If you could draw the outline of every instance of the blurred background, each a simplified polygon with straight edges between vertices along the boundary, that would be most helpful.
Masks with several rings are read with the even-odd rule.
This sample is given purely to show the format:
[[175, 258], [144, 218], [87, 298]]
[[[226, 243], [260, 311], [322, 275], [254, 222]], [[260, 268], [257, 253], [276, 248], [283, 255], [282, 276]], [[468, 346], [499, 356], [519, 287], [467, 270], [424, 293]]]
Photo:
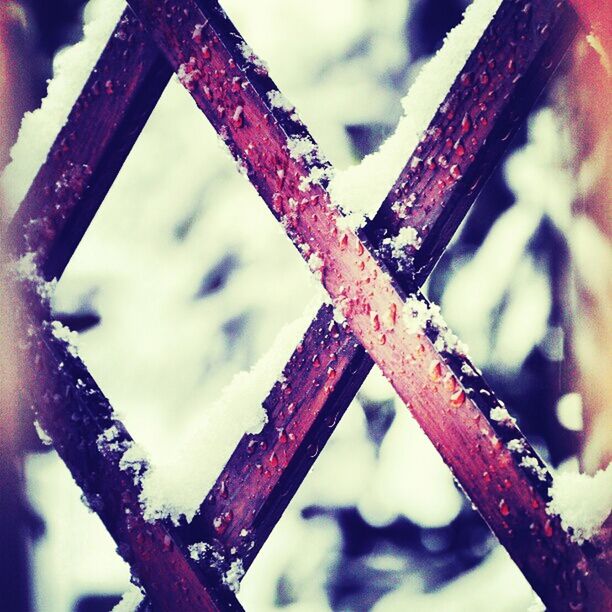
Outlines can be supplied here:
[[[79, 332], [79, 352], [130, 431], [152, 457], [173, 456], [197, 415], [201, 415], [238, 371], [250, 368], [272, 343], [278, 330], [299, 316], [320, 291], [305, 264], [217, 140], [216, 135], [177, 81], [173, 78], [57, 288], [54, 316]], [[455, 485], [452, 476], [382, 376], [374, 370], [244, 580], [238, 597], [247, 610], [526, 610], [532, 602], [531, 589]], [[560, 76], [517, 136], [504, 163], [497, 169], [425, 287], [429, 297], [440, 304], [450, 326], [469, 346], [473, 358], [533, 444], [554, 467], [572, 461], [585, 448], [579, 362], [572, 347], [579, 269], [573, 256], [597, 239], [605, 246], [599, 266], [604, 285], [595, 301], [609, 297], [609, 242], [592, 222], [578, 235], [574, 218], [577, 189], [566, 121], [560, 111], [564, 76]], [[256, 53], [265, 59], [278, 86], [295, 105], [324, 152], [339, 169], [358, 162], [392, 133], [402, 111], [400, 101], [424, 61], [440, 47], [446, 32], [458, 23], [467, 3], [460, 0], [256, 0], [225, 0], [223, 6]], [[0, 543], [7, 563], [25, 559], [16, 579], [0, 578], [1, 589], [21, 590], [33, 611], [109, 611], [129, 586], [129, 572], [97, 517], [88, 512], [64, 465], [33, 430], [20, 452], [19, 476], [4, 481], [0, 505]], [[12, 2], [4, 26], [4, 39], [17, 60], [10, 87], [15, 118], [3, 118], [7, 146], [16, 139], [21, 114], [38, 107], [61, 56], [83, 36], [83, 23], [121, 5], [114, 0], [27, 0]], [[596, 451], [591, 470], [603, 461]], [[610, 326], [604, 317], [604, 339]]]

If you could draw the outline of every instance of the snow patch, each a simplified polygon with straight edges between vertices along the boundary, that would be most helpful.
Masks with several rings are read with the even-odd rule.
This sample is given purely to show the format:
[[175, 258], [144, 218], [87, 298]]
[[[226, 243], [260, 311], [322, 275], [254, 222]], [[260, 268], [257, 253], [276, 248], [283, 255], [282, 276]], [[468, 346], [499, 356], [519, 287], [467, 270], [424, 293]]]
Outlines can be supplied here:
[[277, 381], [294, 348], [303, 336], [319, 305], [319, 301], [313, 300], [302, 317], [285, 327], [278, 335], [270, 350], [249, 371], [237, 374], [229, 385], [223, 390], [219, 399], [205, 411], [200, 422], [194, 425], [192, 433], [181, 446], [181, 452], [160, 463], [150, 462], [150, 467], [139, 480], [142, 488], [141, 497], [145, 519], [152, 520], [169, 517], [176, 523], [183, 516], [191, 520], [243, 435], [259, 433], [267, 421], [267, 415], [262, 403], [272, 387]]
[[314, 142], [308, 138], [298, 137], [295, 137], [288, 139], [287, 144], [291, 157], [297, 160], [303, 158], [310, 162], [317, 148]]
[[464, 355], [468, 353], [468, 347], [462, 342], [458, 338], [449, 328], [440, 311], [440, 307], [436, 304], [427, 302], [424, 298], [419, 298], [414, 294], [410, 294], [406, 300], [403, 309], [403, 314], [402, 319], [405, 326], [410, 333], [420, 334], [424, 332], [427, 326], [437, 332], [437, 336], [434, 344], [435, 350], [440, 351], [455, 352]]
[[512, 426], [516, 424], [516, 421], [510, 414], [504, 406], [500, 404], [501, 405], [496, 406], [490, 410], [490, 418], [494, 421], [507, 425]]
[[125, 452], [130, 445], [129, 441], [125, 440], [122, 436], [120, 431], [116, 424], [114, 424], [99, 434], [96, 441], [98, 449], [103, 453], [108, 452]]
[[524, 439], [520, 438], [516, 438], [518, 439], [513, 439], [507, 442], [506, 446], [510, 451], [519, 454], [525, 452], [526, 448]]
[[129, 590], [125, 592], [121, 599], [113, 608], [111, 612], [135, 612], [144, 599], [144, 593], [141, 588], [133, 584], [130, 584]]
[[66, 345], [68, 351], [72, 356], [77, 357], [78, 355], [78, 341], [79, 337], [78, 332], [72, 330], [68, 327], [62, 324], [60, 321], [55, 320], [51, 322], [51, 330], [54, 337], [64, 342]]
[[573, 532], [572, 539], [580, 544], [596, 535], [601, 527], [612, 511], [612, 462], [604, 470], [600, 470], [592, 476], [574, 471], [560, 471], [555, 474], [553, 484], [549, 490], [551, 500], [547, 507], [549, 513], [559, 515], [561, 519], [561, 525], [567, 531], [571, 528]]
[[10, 211], [14, 212], [24, 197], [40, 167], [45, 161], [48, 153], [59, 132], [64, 125], [72, 107], [83, 87], [121, 15], [126, 3], [123, 0], [100, 0], [92, 2], [88, 9], [89, 17], [84, 25], [84, 37], [80, 42], [57, 53], [54, 59], [53, 77], [48, 84], [47, 94], [39, 108], [25, 114], [21, 124], [17, 141], [11, 150], [11, 162], [6, 168], [0, 180]]
[[267, 96], [272, 108], [276, 108], [284, 110], [288, 112], [292, 112], [294, 110], [294, 106], [290, 103], [283, 93], [277, 90], [272, 90], [267, 92]]
[[547, 476], [548, 472], [540, 463], [535, 457], [531, 456], [526, 456], [521, 459], [520, 465], [535, 474], [538, 479], [545, 482], [547, 480]]
[[378, 151], [365, 157], [359, 164], [335, 173], [329, 186], [332, 199], [344, 208], [355, 227], [362, 226], [368, 218], [372, 218], [403, 169], [410, 153], [414, 150], [418, 142], [488, 24], [500, 5], [501, 0], [476, 0], [466, 9], [462, 22], [447, 34], [442, 47], [435, 56], [424, 65], [402, 102], [404, 113], [397, 126], [394, 134], [385, 141]]
[[231, 591], [238, 594], [240, 587], [240, 582], [245, 573], [245, 570], [241, 559], [235, 559], [231, 564], [228, 570], [223, 574], [222, 579], [223, 583], [228, 586]]
[[385, 238], [383, 241], [383, 245], [390, 246], [392, 257], [398, 260], [403, 260], [406, 256], [406, 249], [410, 247], [416, 250], [420, 248], [422, 241], [416, 229], [412, 227], [402, 227], [396, 236], [391, 238]]
[[318, 281], [322, 280], [323, 273], [325, 265], [324, 261], [321, 256], [317, 252], [313, 252], [309, 257], [307, 261], [307, 265]]
[[238, 45], [238, 49], [246, 60], [258, 69], [263, 72], [268, 73], [268, 67], [266, 63], [256, 55], [252, 48], [244, 41], [241, 41]]
[[37, 266], [34, 253], [28, 252], [15, 261], [11, 263], [10, 268], [15, 275], [17, 279], [28, 282], [33, 284], [36, 291], [43, 301], [50, 301], [54, 295], [57, 283], [55, 279], [51, 281], [45, 281], [40, 272]]

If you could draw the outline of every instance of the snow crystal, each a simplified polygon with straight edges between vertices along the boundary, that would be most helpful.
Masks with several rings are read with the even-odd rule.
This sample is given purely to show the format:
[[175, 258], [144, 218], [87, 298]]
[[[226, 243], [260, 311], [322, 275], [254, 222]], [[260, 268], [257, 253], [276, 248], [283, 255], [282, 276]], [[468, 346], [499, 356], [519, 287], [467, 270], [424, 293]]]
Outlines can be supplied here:
[[35, 253], [28, 252], [12, 263], [11, 268], [18, 279], [30, 282], [34, 285], [39, 296], [45, 301], [49, 301], [53, 296], [57, 283], [55, 279], [49, 282], [45, 281], [39, 271], [35, 261]]
[[130, 440], [125, 440], [116, 424], [114, 424], [98, 435], [96, 442], [99, 451], [103, 453], [110, 452], [126, 452], [135, 444]]
[[467, 355], [469, 349], [467, 345], [463, 342], [447, 327], [445, 322], [444, 327], [439, 326], [438, 329], [439, 333], [434, 343], [434, 348], [438, 351], [453, 351], [462, 355]]
[[502, 405], [498, 405], [490, 410], [490, 418], [494, 421], [510, 425], [514, 425], [516, 422], [514, 418], [510, 415], [506, 408]]
[[52, 439], [43, 428], [39, 421], [35, 418], [34, 423], [35, 430], [39, 438], [43, 445], [48, 446], [52, 445]]
[[[299, 186], [300, 191], [306, 192], [313, 185], [325, 185], [325, 183], [332, 175], [329, 167], [319, 166], [314, 166], [310, 171], [309, 177], [302, 177]], [[345, 219], [346, 227], [341, 227], [340, 223], [338, 223], [339, 229], [345, 229], [352, 226], [351, 225], [348, 220], [348, 216], [339, 219]]]
[[393, 244], [396, 249], [403, 249], [409, 246], [416, 248], [420, 248], [421, 240], [416, 229], [409, 227], [402, 227], [395, 238], [391, 239]]
[[198, 542], [188, 546], [191, 558], [196, 561], [201, 561], [205, 559], [209, 555], [215, 556], [218, 561], [222, 560], [221, 556], [218, 552], [214, 551], [210, 544], [203, 542]]
[[144, 599], [144, 593], [141, 588], [131, 583], [129, 590], [125, 592], [120, 601], [113, 608], [111, 612], [135, 612]]
[[525, 441], [521, 438], [516, 438], [518, 439], [513, 439], [509, 441], [506, 445], [508, 449], [512, 452], [519, 453], [519, 454], [525, 452], [526, 447], [525, 446]]
[[31, 252], [28, 252], [18, 259], [14, 264], [14, 271], [19, 279], [35, 281], [39, 279], [40, 275], [35, 260], [35, 254]]
[[120, 433], [116, 424], [109, 427], [101, 433], [98, 437], [98, 445], [111, 442], [119, 438], [119, 433]]
[[313, 273], [317, 279], [321, 280], [323, 272], [324, 266], [324, 261], [318, 253], [312, 253], [309, 257], [307, 263], [309, 268]]
[[458, 338], [450, 329], [442, 316], [438, 305], [418, 298], [415, 294], [411, 294], [407, 298], [403, 308], [403, 315], [402, 319], [407, 330], [411, 333], [419, 334], [424, 332], [428, 323], [432, 329], [437, 331], [437, 337], [433, 345], [437, 351], [451, 351], [466, 355], [468, 351], [468, 347], [458, 339]]
[[51, 328], [53, 336], [66, 344], [68, 352], [74, 357], [78, 356], [78, 333], [64, 325], [59, 321], [55, 320], [51, 322]]
[[[197, 61], [195, 57], [191, 56], [187, 62], [180, 64], [176, 73], [176, 76], [182, 85], [190, 91], [193, 91], [197, 82], [201, 79], [201, 73], [197, 66]], [[218, 106], [218, 110], [224, 108]]]
[[474, 376], [474, 370], [467, 362], [463, 362], [461, 366], [461, 370], [462, 374], [470, 376]]
[[276, 90], [272, 90], [267, 92], [267, 96], [270, 103], [272, 107], [284, 110], [288, 112], [292, 112], [294, 110], [294, 106], [289, 102], [282, 92]]
[[11, 150], [12, 161], [6, 168], [1, 178], [2, 187], [9, 207], [14, 212], [26, 193], [40, 167], [43, 163], [58, 133], [65, 123], [70, 111], [120, 16], [125, 4], [124, 0], [99, 0], [91, 3], [90, 16], [84, 26], [84, 36], [81, 41], [57, 54], [54, 59], [53, 77], [48, 84], [47, 95], [42, 101], [40, 108], [26, 113], [22, 121], [17, 141]]
[[520, 463], [520, 465], [526, 468], [536, 475], [539, 480], [543, 481], [547, 481], [547, 471], [540, 463], [536, 458], [537, 457], [529, 456], [527, 457], [523, 457]]
[[410, 295], [406, 301], [403, 308], [403, 321], [405, 326], [410, 333], [423, 333], [427, 324], [436, 316], [438, 307], [434, 304], [430, 305], [434, 308], [430, 308], [427, 302], [420, 300], [414, 295]]
[[266, 63], [256, 55], [252, 48], [244, 41], [241, 41], [238, 46], [239, 50], [247, 61], [252, 64], [257, 68], [267, 73], [268, 67]]
[[[217, 567], [222, 567], [224, 563], [224, 556], [207, 542], [198, 542], [188, 546], [190, 557], [194, 560], [200, 562], [205, 562]], [[227, 585], [232, 592], [238, 593], [240, 586], [240, 582], [245, 574], [245, 570], [241, 559], [234, 559], [230, 564], [228, 569], [223, 573], [221, 577], [223, 584]], [[236, 552], [236, 548], [231, 548], [232, 555]]]
[[402, 227], [396, 236], [391, 238], [385, 238], [382, 243], [391, 247], [391, 256], [397, 260], [402, 260], [406, 255], [406, 249], [409, 247], [416, 249], [420, 248], [422, 242], [416, 229], [412, 227]]
[[223, 583], [229, 587], [232, 592], [237, 593], [240, 587], [240, 582], [245, 573], [244, 567], [241, 559], [235, 559], [231, 564], [229, 569], [223, 574], [222, 579]]
[[145, 452], [141, 445], [133, 441], [125, 442], [120, 449], [121, 450], [125, 449], [121, 457], [119, 464], [120, 469], [132, 474], [136, 485], [140, 484], [142, 474], [148, 465], [148, 460]]
[[549, 513], [560, 515], [562, 527], [567, 531], [571, 528], [573, 532], [572, 539], [580, 544], [596, 535], [612, 510], [612, 462], [604, 470], [600, 470], [592, 476], [574, 471], [560, 471], [555, 474], [553, 484], [549, 491], [551, 499], [547, 507]]
[[307, 138], [293, 137], [288, 140], [287, 144], [290, 154], [293, 159], [305, 158], [308, 162], [312, 159], [312, 155], [316, 150], [316, 144]]
[[203, 413], [201, 421], [192, 428], [190, 435], [181, 446], [181, 451], [162, 463], [152, 462], [149, 468], [140, 479], [144, 515], [147, 520], [169, 517], [177, 523], [182, 515], [191, 520], [197, 511], [200, 504], [212, 487], [232, 452], [245, 433], [255, 434], [260, 432], [267, 421], [267, 415], [262, 403], [279, 376], [297, 343], [303, 336], [319, 305], [318, 300], [314, 300], [299, 319], [288, 325], [280, 332], [270, 350], [247, 372], [240, 372], [222, 392], [220, 398]]
[[354, 226], [361, 226], [367, 218], [372, 218], [400, 174], [405, 164], [447, 93], [500, 4], [502, 0], [474, 0], [465, 13], [462, 22], [448, 34], [441, 49], [422, 69], [402, 101], [404, 112], [393, 135], [385, 141], [378, 151], [365, 157], [362, 162], [345, 170], [336, 172], [330, 184], [331, 197], [345, 210]]

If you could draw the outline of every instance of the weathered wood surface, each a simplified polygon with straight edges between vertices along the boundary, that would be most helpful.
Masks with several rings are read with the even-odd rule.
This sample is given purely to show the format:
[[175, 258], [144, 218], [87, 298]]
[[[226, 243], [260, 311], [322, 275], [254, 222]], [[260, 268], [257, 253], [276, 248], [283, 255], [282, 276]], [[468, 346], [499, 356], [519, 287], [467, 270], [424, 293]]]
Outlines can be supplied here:
[[48, 306], [40, 300], [35, 283], [22, 283], [23, 293], [20, 309], [16, 314], [17, 321], [24, 333], [15, 357], [34, 369], [35, 385], [39, 388], [23, 390], [24, 401], [34, 401], [33, 409], [40, 427], [51, 439], [55, 448], [84, 494], [84, 502], [97, 513], [117, 544], [117, 551], [131, 566], [134, 576], [139, 580], [155, 610], [237, 610], [242, 609], [232, 592], [221, 583], [217, 574], [193, 561], [175, 526], [159, 521], [154, 523], [145, 521], [140, 507], [138, 477], [144, 466], [137, 462], [127, 466], [121, 463], [123, 454], [134, 442], [113, 413], [113, 409], [81, 361], [65, 343], [55, 337], [51, 330]]
[[[241, 609], [234, 595], [219, 583], [219, 576], [194, 562], [173, 525], [144, 521], [138, 498], [139, 490], [130, 473], [121, 469], [120, 460], [124, 450], [132, 444], [130, 436], [116, 419], [108, 402], [80, 360], [71, 355], [64, 344], [52, 336], [49, 327], [50, 315], [32, 286], [23, 295], [20, 330], [25, 336], [16, 355], [25, 364], [34, 364], [37, 386], [23, 393], [25, 403], [32, 403], [39, 424], [52, 437], [54, 446], [83, 492], [91, 509], [97, 512], [117, 544], [118, 553], [130, 564], [135, 576], [145, 587], [152, 609], [169, 610]], [[60, 276], [120, 169], [172, 73], [166, 61], [149, 39], [132, 12], [128, 8], [122, 16], [76, 103], [13, 220], [7, 234], [14, 256], [34, 251], [40, 272], [48, 279]], [[117, 435], [107, 443], [99, 443], [112, 426]]]

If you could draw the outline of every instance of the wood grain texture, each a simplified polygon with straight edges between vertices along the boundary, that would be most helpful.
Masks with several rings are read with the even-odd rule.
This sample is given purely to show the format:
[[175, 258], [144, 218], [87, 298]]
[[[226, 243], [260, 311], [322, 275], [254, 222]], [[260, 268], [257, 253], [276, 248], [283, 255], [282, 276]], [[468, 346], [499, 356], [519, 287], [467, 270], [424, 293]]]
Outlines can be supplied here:
[[[201, 567], [192, 560], [175, 527], [170, 524], [145, 522], [140, 508], [139, 489], [131, 474], [120, 468], [122, 452], [133, 443], [130, 436], [116, 419], [110, 405], [81, 361], [70, 354], [66, 346], [50, 334], [48, 308], [42, 305], [34, 287], [26, 285], [22, 303], [29, 312], [21, 312], [20, 331], [31, 330], [34, 334], [17, 343], [23, 363], [34, 364], [36, 385], [29, 385], [23, 401], [33, 404], [38, 422], [52, 438], [55, 448], [82, 490], [90, 508], [98, 514], [116, 543], [118, 552], [130, 565], [134, 575], [146, 589], [149, 605], [155, 610], [199, 610], [242, 609], [233, 594], [220, 583], [218, 574]], [[159, 98], [172, 73], [166, 61], [151, 43], [131, 11], [127, 8], [118, 23], [57, 138], [13, 220], [7, 234], [13, 254], [18, 257], [28, 251], [35, 252], [40, 272], [48, 279], [60, 277]], [[109, 444], [100, 445], [98, 438], [114, 426], [117, 434]]]
[[[334, 234], [337, 211], [330, 207], [323, 184], [301, 191], [299, 182], [314, 169], [329, 169], [324, 159], [293, 160], [286, 149], [287, 137], [309, 138], [306, 128], [288, 113], [269, 106], [266, 93], [275, 87], [260, 64], [243, 57], [238, 33], [213, 2], [164, 2], [133, 2], [185, 84], [189, 88], [273, 211], [298, 245], [332, 242], [324, 260], [332, 262], [338, 253], [349, 251], [341, 267], [332, 271], [337, 278], [364, 281], [381, 273], [392, 298], [414, 292], [424, 280], [536, 96], [559, 61], [575, 30], [573, 13], [546, 3], [506, 2], [483, 37], [378, 214], [358, 237], [348, 232]], [[182, 545], [207, 539], [225, 553], [227, 561], [241, 555], [247, 568], [304, 477], [373, 363], [348, 327], [334, 323], [330, 306], [323, 306], [285, 369], [285, 381], [275, 386], [265, 403], [271, 421], [260, 436], [244, 436], [191, 526], [182, 526], [173, 535]], [[464, 476], [478, 490], [490, 491], [491, 502], [478, 507], [515, 558], [529, 557], [521, 566], [533, 583], [540, 584], [549, 565], [556, 577], [548, 591], [570, 576], [567, 587], [543, 598], [577, 606], [589, 596], [570, 564], [584, 561], [559, 528], [543, 511], [548, 483], [516, 465], [525, 456], [535, 457], [527, 444], [521, 457], [506, 451], [502, 443], [523, 437], [512, 424], [501, 425], [486, 418], [496, 400], [479, 375], [462, 356], [434, 350], [435, 329], [418, 341], [429, 352], [425, 359], [401, 359], [402, 337], [391, 351], [394, 376], [409, 376], [413, 368], [424, 368], [416, 383], [404, 386], [404, 397], [415, 391], [426, 396], [425, 408], [417, 408], [429, 425], [432, 439], [452, 435], [476, 445], [480, 455], [488, 455], [488, 470], [478, 465]], [[134, 78], [124, 88], [120, 109], [112, 108], [113, 94], [101, 97], [93, 75], [85, 89], [86, 110], [99, 99], [104, 117], [125, 117], [107, 124], [103, 146], [82, 145], [84, 158], [72, 153], [61, 136], [31, 191], [18, 223], [30, 229], [16, 250], [36, 249], [42, 258], [47, 279], [60, 274], [136, 138], [170, 74], [170, 69], [129, 12], [122, 26], [134, 29], [142, 70], [122, 70]], [[419, 252], [407, 252], [401, 270], [382, 241], [403, 226], [418, 227], [424, 243]], [[364, 336], [377, 345], [382, 336], [372, 315], [370, 287], [355, 294], [356, 316], [369, 319]], [[452, 426], [433, 427], [444, 410], [463, 409], [483, 427], [463, 429], [466, 413]], [[52, 218], [40, 214], [41, 195], [56, 198], [63, 213]], [[456, 442], [440, 449], [449, 464], [464, 461], [466, 453]], [[522, 508], [540, 504], [530, 512], [537, 519], [526, 534]], [[48, 189], [58, 181], [65, 186], [57, 196]], [[71, 116], [75, 122], [83, 115], [80, 103]], [[514, 480], [503, 479], [505, 461]], [[529, 556], [520, 548], [535, 541]], [[79, 160], [92, 171], [77, 172]], [[365, 275], [350, 271], [363, 263]], [[321, 280], [331, 283], [326, 265]], [[381, 302], [391, 309], [388, 297]]]

